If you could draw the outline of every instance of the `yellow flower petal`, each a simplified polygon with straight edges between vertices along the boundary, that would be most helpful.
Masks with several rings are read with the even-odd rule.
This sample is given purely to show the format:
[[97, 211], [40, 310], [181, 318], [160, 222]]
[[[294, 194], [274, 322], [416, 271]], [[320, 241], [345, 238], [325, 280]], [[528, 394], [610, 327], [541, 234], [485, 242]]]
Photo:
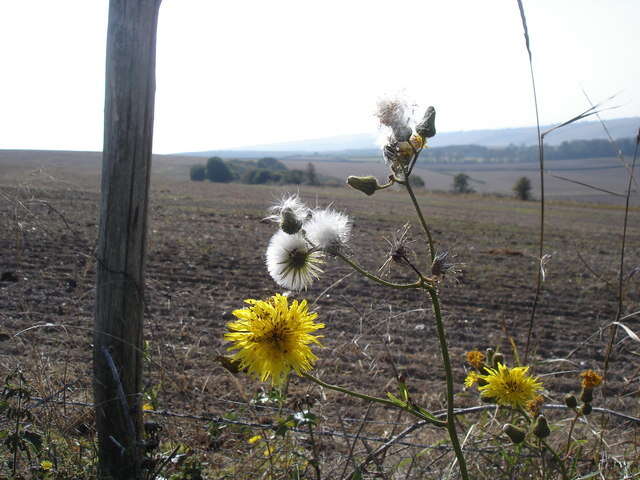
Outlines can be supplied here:
[[465, 379], [464, 383], [465, 387], [470, 388], [478, 381], [479, 375], [476, 371], [470, 371]]
[[229, 332], [224, 335], [225, 339], [233, 343], [227, 350], [237, 350], [232, 359], [239, 361], [240, 365], [262, 381], [271, 380], [272, 384], [281, 384], [292, 370], [299, 374], [311, 370], [317, 358], [311, 351], [310, 345], [314, 343], [320, 345], [319, 336], [310, 335], [317, 330], [325, 327], [322, 323], [313, 323], [318, 314], [309, 313], [306, 300], [299, 302], [295, 299], [290, 306], [288, 297], [277, 294], [266, 301], [256, 300], [246, 300], [250, 307], [231, 312], [238, 320], [226, 324]]
[[537, 392], [542, 390], [542, 384], [536, 378], [532, 377], [527, 374], [529, 367], [519, 367], [509, 368], [499, 362], [497, 369], [487, 368], [489, 374], [485, 375], [479, 375], [479, 378], [485, 381], [485, 385], [479, 387], [482, 397], [495, 399], [496, 403], [503, 405], [508, 405], [515, 408], [520, 407], [524, 407], [530, 401], [537, 397]]
[[466, 353], [466, 358], [468, 363], [477, 369], [480, 369], [485, 359], [485, 354], [477, 350], [473, 350]]
[[583, 388], [592, 389], [598, 386], [602, 383], [603, 377], [593, 370], [589, 369], [581, 373], [582, 381], [581, 383]]

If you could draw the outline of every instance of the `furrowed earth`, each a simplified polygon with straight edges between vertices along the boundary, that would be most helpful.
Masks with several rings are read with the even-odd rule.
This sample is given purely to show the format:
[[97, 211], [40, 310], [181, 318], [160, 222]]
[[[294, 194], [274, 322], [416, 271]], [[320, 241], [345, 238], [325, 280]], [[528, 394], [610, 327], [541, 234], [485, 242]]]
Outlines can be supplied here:
[[[407, 196], [402, 191], [382, 191], [369, 198], [348, 188], [250, 186], [187, 181], [167, 174], [172, 158], [157, 158], [151, 185], [145, 294], [145, 386], [158, 410], [219, 416], [235, 411], [241, 419], [269, 421], [268, 413], [257, 413], [245, 405], [264, 385], [246, 375], [229, 373], [215, 358], [229, 347], [223, 340], [226, 325], [247, 298], [265, 298], [282, 291], [270, 278], [264, 264], [265, 249], [277, 226], [264, 220], [268, 208], [286, 192], [299, 193], [309, 206], [331, 206], [353, 218], [353, 232], [348, 254], [373, 273], [386, 262], [392, 234], [409, 221], [415, 265], [426, 272], [430, 269], [422, 231]], [[4, 377], [19, 365], [42, 395], [65, 401], [91, 402], [91, 351], [99, 197], [99, 169], [96, 154], [65, 153], [38, 154], [7, 152], [0, 156], [0, 373]], [[444, 278], [439, 288], [455, 378], [457, 407], [481, 405], [476, 390], [464, 390], [465, 351], [490, 347], [503, 351], [510, 366], [525, 359], [538, 265], [540, 203], [483, 195], [454, 195], [421, 191], [417, 197], [432, 231], [437, 252], [448, 251], [462, 273]], [[545, 385], [545, 403], [563, 403], [564, 394], [580, 392], [578, 373], [588, 368], [602, 372], [610, 331], [618, 306], [618, 273], [625, 209], [616, 206], [549, 202], [545, 219], [545, 279], [533, 323], [528, 362]], [[325, 381], [381, 397], [398, 390], [394, 370], [403, 375], [415, 402], [435, 412], [445, 407], [444, 373], [430, 301], [419, 291], [392, 291], [363, 278], [337, 259], [328, 258], [322, 276], [308, 290], [291, 296], [307, 299], [326, 326], [314, 374]], [[640, 344], [619, 327], [609, 366], [606, 388], [597, 390], [594, 404], [639, 416]], [[364, 403], [293, 376], [289, 389], [292, 399], [317, 399], [314, 412], [324, 418], [320, 426], [340, 431], [342, 418], [351, 429], [367, 410]], [[622, 316], [639, 310], [640, 209], [629, 210], [624, 267], [624, 298]], [[365, 433], [372, 435], [388, 434], [399, 414], [378, 406], [371, 411]], [[183, 422], [171, 434], [200, 448], [210, 448], [203, 425]], [[413, 282], [412, 271], [392, 263], [387, 279], [398, 282]], [[639, 334], [637, 316], [621, 321]], [[64, 420], [76, 424], [78, 412]], [[89, 408], [73, 410], [89, 416]], [[403, 415], [399, 423], [412, 421]]]

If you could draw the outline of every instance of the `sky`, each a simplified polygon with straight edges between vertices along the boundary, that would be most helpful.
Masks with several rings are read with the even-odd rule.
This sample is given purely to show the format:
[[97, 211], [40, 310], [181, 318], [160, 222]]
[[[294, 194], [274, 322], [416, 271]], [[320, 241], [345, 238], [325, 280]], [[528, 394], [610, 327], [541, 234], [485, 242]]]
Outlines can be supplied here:
[[[535, 124], [530, 75], [517, 0], [314, 0], [163, 0], [158, 24], [154, 153], [169, 153], [230, 148], [359, 133], [375, 133], [378, 129], [374, 113], [378, 99], [401, 95], [414, 105], [419, 116], [428, 105], [436, 106], [438, 130], [449, 131], [527, 126]], [[105, 53], [108, 0], [2, 0], [0, 8], [0, 149], [102, 150], [103, 135]], [[523, 0], [529, 28], [542, 124], [564, 121], [590, 106], [582, 90], [595, 102], [617, 94], [607, 105], [619, 107], [602, 113], [604, 118], [640, 116], [640, 35], [637, 30], [640, 8], [639, 0]]]

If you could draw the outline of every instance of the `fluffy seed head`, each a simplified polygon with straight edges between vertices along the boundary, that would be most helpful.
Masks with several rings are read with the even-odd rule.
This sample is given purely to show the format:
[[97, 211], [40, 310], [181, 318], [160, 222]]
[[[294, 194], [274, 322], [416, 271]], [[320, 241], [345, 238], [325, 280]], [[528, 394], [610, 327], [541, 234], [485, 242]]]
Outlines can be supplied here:
[[344, 214], [328, 208], [314, 211], [310, 220], [304, 224], [304, 229], [307, 237], [314, 246], [327, 252], [334, 254], [340, 251], [347, 243], [349, 239], [351, 231], [351, 222], [348, 216]]
[[381, 125], [391, 128], [393, 132], [394, 139], [400, 142], [409, 140], [412, 133], [412, 129], [409, 124], [410, 118], [407, 112], [408, 106], [406, 102], [398, 98], [387, 98], [379, 101], [377, 105], [376, 115]]
[[310, 210], [306, 206], [301, 200], [297, 194], [283, 196], [280, 202], [270, 208], [272, 215], [268, 216], [267, 219], [278, 223], [283, 231], [289, 234], [295, 234], [300, 230]]
[[266, 264], [269, 273], [277, 284], [290, 290], [296, 290], [306, 289], [322, 271], [319, 265], [324, 261], [322, 253], [310, 247], [301, 233], [290, 235], [281, 230], [274, 234], [269, 243], [266, 254]]

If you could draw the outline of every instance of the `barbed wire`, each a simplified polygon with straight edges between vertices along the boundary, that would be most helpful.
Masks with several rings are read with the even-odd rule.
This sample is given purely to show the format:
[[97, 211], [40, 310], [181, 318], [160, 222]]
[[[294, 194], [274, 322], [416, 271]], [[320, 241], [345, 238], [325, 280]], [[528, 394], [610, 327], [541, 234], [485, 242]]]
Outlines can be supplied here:
[[[361, 435], [321, 428], [314, 431], [314, 435], [370, 441], [383, 444], [369, 454], [367, 458], [377, 456], [392, 446], [403, 446], [413, 448], [436, 450], [452, 450], [451, 446], [442, 443], [432, 444], [415, 443], [403, 440], [412, 433], [428, 424], [422, 420], [411, 424], [398, 434], [386, 437]], [[163, 410], [144, 410], [146, 414], [172, 418], [185, 419], [225, 425], [232, 425], [267, 430], [277, 428], [278, 424], [253, 422], [245, 420], [235, 420], [212, 414], [199, 415], [187, 413], [175, 412], [163, 408]], [[620, 418], [640, 425], [640, 418], [632, 416], [606, 408], [598, 407], [593, 407], [593, 412], [605, 414]], [[94, 408], [94, 404], [89, 402], [67, 401], [52, 399], [44, 399], [37, 397], [32, 397], [40, 406], [48, 402], [88, 408]], [[473, 407], [454, 409], [454, 415], [465, 415], [490, 410], [496, 410], [501, 407], [497, 405], [483, 405]], [[479, 453], [496, 453], [501, 449], [495, 448], [477, 448], [466, 446], [464, 451]], [[552, 410], [573, 410], [565, 405], [557, 404], [544, 404], [540, 408]], [[308, 428], [290, 427], [290, 431], [303, 434], [309, 434]], [[441, 418], [446, 417], [446, 411], [434, 412], [434, 417]], [[250, 408], [255, 406], [247, 403]], [[243, 402], [233, 402], [241, 404]]]

